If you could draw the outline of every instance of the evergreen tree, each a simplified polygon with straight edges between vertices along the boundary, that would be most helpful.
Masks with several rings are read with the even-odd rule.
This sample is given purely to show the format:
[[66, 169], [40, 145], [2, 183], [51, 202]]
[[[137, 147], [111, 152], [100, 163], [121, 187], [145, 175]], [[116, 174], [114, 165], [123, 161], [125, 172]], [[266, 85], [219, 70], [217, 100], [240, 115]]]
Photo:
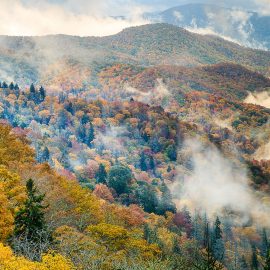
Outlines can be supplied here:
[[78, 129], [77, 130], [77, 136], [80, 142], [81, 142], [85, 143], [86, 139], [86, 130], [85, 125], [79, 125]]
[[215, 223], [215, 240], [223, 238], [222, 237], [221, 222], [220, 223], [219, 217], [217, 217]]
[[86, 124], [89, 122], [90, 122], [90, 118], [86, 113], [82, 116], [81, 120], [81, 124], [85, 125]]
[[264, 228], [262, 232], [261, 239], [262, 237], [261, 252], [264, 257], [267, 257], [267, 253], [269, 248], [269, 243], [267, 235], [265, 228]]
[[225, 250], [222, 236], [221, 223], [219, 219], [219, 217], [217, 217], [215, 223], [214, 233], [213, 238], [213, 253], [216, 259], [220, 261], [222, 261], [224, 256]]
[[14, 87], [14, 90], [18, 91], [19, 89], [19, 87], [17, 83], [16, 83]]
[[142, 152], [140, 156], [140, 169], [143, 171], [147, 171], [146, 157], [145, 156], [144, 152]]
[[248, 269], [248, 265], [246, 260], [244, 256], [242, 256], [239, 261], [240, 270], [247, 270]]
[[49, 150], [47, 146], [45, 146], [44, 150], [43, 148], [42, 157], [42, 161], [45, 162], [49, 160], [50, 154]]
[[4, 81], [2, 84], [2, 88], [8, 88], [8, 86], [6, 82]]
[[97, 181], [97, 183], [100, 183], [105, 184], [107, 179], [107, 172], [106, 172], [104, 164], [101, 163], [99, 166], [99, 168], [95, 176], [95, 177]]
[[16, 213], [15, 217], [15, 221], [14, 236], [17, 237], [23, 236], [32, 241], [37, 241], [40, 235], [39, 232], [45, 230], [46, 230], [46, 225], [44, 215], [44, 210], [47, 206], [43, 206], [43, 202], [45, 195], [43, 194], [38, 194], [37, 188], [36, 188], [32, 179], [29, 179], [26, 184], [27, 194], [27, 198], [25, 202], [23, 207]]
[[32, 83], [30, 87], [29, 99], [33, 100], [36, 104], [37, 101], [37, 98], [36, 93], [37, 95], [36, 90], [34, 84]]
[[30, 86], [30, 93], [35, 94], [36, 92], [34, 84], [32, 83]]
[[151, 213], [155, 213], [158, 205], [158, 201], [157, 196], [155, 190], [150, 184], [146, 183], [142, 183], [141, 186], [138, 187], [136, 191], [136, 196], [140, 205], [142, 206], [145, 211]]
[[45, 89], [41, 86], [39, 90], [39, 101], [41, 102], [45, 100], [46, 94]]
[[162, 184], [161, 191], [162, 191], [162, 195], [160, 200], [158, 204], [158, 206], [156, 210], [156, 213], [160, 215], [164, 215], [167, 211], [175, 213], [176, 211], [176, 207], [174, 203], [172, 202], [172, 198], [171, 193], [169, 189], [166, 185], [167, 184]]
[[252, 253], [251, 268], [253, 270], [258, 270], [259, 264], [257, 256], [257, 253], [256, 248], [254, 244], [252, 244]]
[[68, 102], [68, 103], [64, 105], [66, 106], [64, 106], [66, 110], [72, 114], [73, 115], [74, 114], [74, 110], [72, 102]]
[[90, 122], [90, 128], [87, 136], [86, 141], [85, 143], [90, 147], [92, 147], [92, 143], [95, 138], [94, 129], [92, 122]]
[[156, 168], [154, 159], [152, 155], [151, 154], [149, 161], [149, 166], [152, 171], [155, 172], [155, 168]]
[[11, 90], [14, 90], [14, 83], [12, 81], [9, 86], [10, 91]]
[[204, 250], [202, 253], [202, 259], [197, 262], [194, 261], [193, 263], [196, 268], [196, 269], [211, 270], [220, 270], [224, 269], [223, 265], [216, 259], [213, 253], [212, 247], [211, 244], [211, 239], [208, 221], [205, 226], [204, 241]]
[[175, 144], [171, 145], [170, 145], [166, 148], [165, 152], [168, 158], [172, 161], [176, 161], [177, 159], [177, 149]]
[[263, 270], [270, 270], [270, 247], [268, 247], [267, 254], [265, 260], [264, 266]]

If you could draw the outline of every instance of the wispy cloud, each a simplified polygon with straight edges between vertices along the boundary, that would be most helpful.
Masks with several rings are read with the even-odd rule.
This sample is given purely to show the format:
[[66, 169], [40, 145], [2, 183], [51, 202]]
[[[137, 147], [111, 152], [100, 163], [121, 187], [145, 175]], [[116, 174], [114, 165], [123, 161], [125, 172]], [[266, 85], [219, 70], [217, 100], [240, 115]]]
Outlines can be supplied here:
[[178, 179], [172, 186], [172, 190], [175, 196], [179, 198], [177, 203], [180, 209], [184, 204], [193, 209], [204, 211], [211, 217], [218, 215], [222, 215], [226, 212], [234, 213], [239, 218], [238, 221], [245, 222], [252, 218], [258, 222], [262, 222], [270, 227], [270, 219], [268, 215], [269, 210], [269, 206], [263, 204], [259, 194], [255, 194], [250, 186], [246, 168], [242, 165], [240, 165], [229, 160], [213, 145], [205, 146], [197, 140], [188, 140], [180, 155], [188, 155], [192, 164], [192, 169], [191, 173], [179, 172]]

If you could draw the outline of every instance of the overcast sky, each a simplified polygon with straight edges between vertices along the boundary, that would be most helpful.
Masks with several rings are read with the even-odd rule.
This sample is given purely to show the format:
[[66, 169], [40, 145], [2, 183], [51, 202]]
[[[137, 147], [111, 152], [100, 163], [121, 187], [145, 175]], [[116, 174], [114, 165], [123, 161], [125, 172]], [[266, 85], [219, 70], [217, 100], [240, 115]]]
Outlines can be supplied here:
[[[0, 0], [0, 16], [1, 20], [0, 29], [0, 34], [13, 35], [30, 35], [63, 34], [86, 36], [94, 35], [99, 36], [114, 34], [129, 26], [139, 25], [147, 23], [141, 16], [144, 12], [160, 11], [171, 7], [194, 2], [207, 3], [213, 3], [230, 7], [237, 7], [246, 10], [254, 10], [270, 14], [270, 0], [228, 0], [224, 1], [204, 0], [199, 1], [177, 0], [77, 0]], [[110, 17], [124, 15], [128, 19], [122, 20]]]

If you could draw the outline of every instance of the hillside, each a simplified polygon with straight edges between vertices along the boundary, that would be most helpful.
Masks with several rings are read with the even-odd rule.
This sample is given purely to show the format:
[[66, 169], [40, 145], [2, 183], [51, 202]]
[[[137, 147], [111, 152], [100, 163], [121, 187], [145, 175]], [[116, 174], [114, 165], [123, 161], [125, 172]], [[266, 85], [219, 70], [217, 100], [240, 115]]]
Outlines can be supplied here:
[[[135, 66], [122, 64], [109, 66], [103, 69], [98, 74], [100, 88], [104, 90], [110, 88], [112, 93], [117, 97], [120, 89], [126, 91], [126, 95], [136, 97], [140, 93], [134, 93], [128, 86], [141, 91], [141, 95], [148, 93], [154, 92], [157, 86], [158, 80], [162, 80], [164, 86], [172, 93], [174, 98], [180, 93], [186, 93], [192, 91], [201, 91], [210, 93], [224, 97], [228, 99], [242, 101], [247, 97], [250, 92], [258, 92], [267, 91], [270, 86], [270, 80], [259, 73], [251, 71], [239, 65], [224, 63], [198, 67], [187, 67], [171, 66], [165, 65], [161, 66], [139, 68]], [[106, 98], [112, 98], [108, 94]]]
[[183, 66], [198, 66], [208, 64], [214, 64], [222, 62], [228, 62], [240, 64], [264, 74], [269, 74], [270, 52], [248, 49], [212, 36], [203, 36], [191, 33], [178, 27], [166, 24], [154, 24], [130, 28], [115, 35], [101, 38], [87, 37], [83, 38], [63, 35], [40, 37], [16, 37], [0, 36], [1, 80], [16, 81], [23, 85], [33, 82], [43, 83], [48, 89], [58, 90], [62, 88], [66, 90], [73, 88], [78, 89], [90, 83], [95, 84], [96, 72], [106, 65], [117, 63], [128, 63], [145, 67], [160, 64]]
[[235, 41], [244, 46], [258, 48], [270, 49], [270, 40], [269, 38], [270, 34], [269, 30], [270, 24], [270, 16], [265, 15], [254, 12], [234, 8], [222, 7], [218, 5], [196, 3], [184, 5], [173, 7], [156, 14], [147, 14], [146, 17], [152, 21], [167, 23], [188, 29], [197, 32], [215, 33], [216, 35], [220, 35]]
[[[270, 52], [246, 48], [214, 36], [199, 35], [169, 24], [160, 23], [128, 28], [113, 36], [99, 37], [84, 37], [60, 35], [32, 37], [18, 37], [0, 36], [0, 270], [205, 270], [268, 270], [270, 266], [270, 89]], [[190, 8], [191, 14], [196, 11]]]

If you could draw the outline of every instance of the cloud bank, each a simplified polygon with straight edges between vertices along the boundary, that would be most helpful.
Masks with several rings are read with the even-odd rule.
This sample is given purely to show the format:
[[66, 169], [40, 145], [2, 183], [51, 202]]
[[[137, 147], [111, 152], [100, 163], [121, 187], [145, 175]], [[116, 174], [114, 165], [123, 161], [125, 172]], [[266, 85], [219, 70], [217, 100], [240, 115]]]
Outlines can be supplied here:
[[124, 8], [120, 8], [120, 1], [116, 1], [119, 7], [119, 12], [124, 12], [123, 14], [128, 16], [126, 18], [120, 17], [113, 17], [108, 14], [111, 1], [84, 1], [80, 0], [76, 1], [66, 1], [62, 5], [45, 1], [27, 1], [27, 5], [20, 0], [1, 0], [1, 6], [0, 13], [1, 21], [6, 23], [1, 23], [0, 28], [0, 35], [4, 35], [35, 36], [53, 34], [64, 34], [84, 36], [101, 36], [114, 34], [127, 27], [144, 24], [148, 22], [141, 18], [141, 16], [144, 11], [144, 6], [131, 5], [128, 13]]

